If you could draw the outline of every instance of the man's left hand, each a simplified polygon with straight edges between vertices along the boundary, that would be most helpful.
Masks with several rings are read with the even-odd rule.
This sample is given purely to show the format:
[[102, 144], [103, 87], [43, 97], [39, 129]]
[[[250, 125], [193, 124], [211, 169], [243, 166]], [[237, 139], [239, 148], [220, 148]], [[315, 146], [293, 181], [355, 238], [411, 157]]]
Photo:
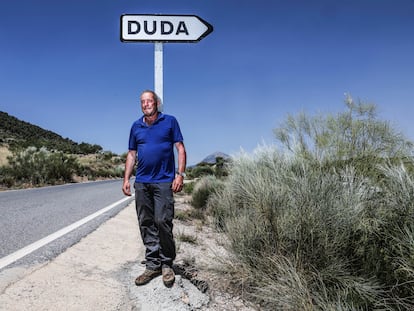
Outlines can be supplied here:
[[176, 175], [174, 181], [173, 179], [172, 188], [173, 192], [176, 193], [182, 191], [183, 187], [184, 177], [180, 175]]

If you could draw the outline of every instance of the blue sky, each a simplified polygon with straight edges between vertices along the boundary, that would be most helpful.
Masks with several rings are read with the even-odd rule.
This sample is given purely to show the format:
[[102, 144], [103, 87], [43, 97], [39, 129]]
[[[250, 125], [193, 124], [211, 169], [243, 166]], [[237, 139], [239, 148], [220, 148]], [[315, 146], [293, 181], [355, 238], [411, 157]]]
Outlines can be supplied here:
[[154, 88], [154, 43], [121, 43], [120, 38], [120, 15], [125, 14], [187, 14], [200, 16], [214, 26], [214, 31], [198, 43], [164, 43], [164, 112], [176, 116], [181, 125], [190, 164], [195, 164], [212, 152], [219, 151], [234, 155], [242, 149], [251, 153], [258, 144], [275, 142], [272, 131], [283, 122], [288, 114], [296, 115], [303, 110], [309, 114], [334, 113], [345, 110], [344, 93], [349, 93], [356, 99], [377, 104], [380, 118], [387, 120], [410, 139], [414, 139], [413, 105], [414, 81], [414, 0], [314, 0], [258, 0], [254, 1], [232, 0], [164, 0], [160, 1], [118, 0], [1, 0], [0, 5], [0, 110], [76, 141], [102, 145], [104, 149], [119, 153], [126, 152], [130, 126], [140, 115], [139, 94], [142, 90]]

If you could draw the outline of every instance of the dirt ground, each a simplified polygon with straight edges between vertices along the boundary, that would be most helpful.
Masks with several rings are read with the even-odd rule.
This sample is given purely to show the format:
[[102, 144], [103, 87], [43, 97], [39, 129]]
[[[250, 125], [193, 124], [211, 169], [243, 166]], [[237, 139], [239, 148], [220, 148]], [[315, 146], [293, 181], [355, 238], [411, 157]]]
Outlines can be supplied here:
[[[258, 310], [249, 305], [236, 295], [232, 295], [227, 289], [228, 280], [225, 280], [220, 272], [220, 262], [228, 256], [224, 247], [226, 239], [200, 220], [183, 218], [174, 220], [174, 232], [177, 243], [177, 258], [175, 263], [176, 281], [171, 288], [165, 287], [160, 276], [145, 285], [138, 287], [134, 284], [135, 277], [144, 271], [145, 266], [142, 262], [145, 252], [139, 233], [134, 203], [131, 203], [117, 215], [106, 222], [93, 232], [49, 262], [27, 267], [17, 266], [0, 271], [0, 311], [40, 310], [51, 310], [82, 311], [86, 310], [157, 311], [175, 311], [198, 310], [217, 311], [236, 310], [243, 311]], [[191, 209], [189, 196], [179, 195], [176, 198], [176, 214]]]
[[[223, 262], [225, 262], [228, 255], [225, 247], [226, 239], [224, 235], [217, 232], [207, 224], [205, 224], [200, 220], [195, 219], [184, 221], [175, 219], [174, 224], [174, 230], [178, 248], [176, 263], [179, 267], [183, 266], [191, 273], [192, 269], [194, 275], [192, 282], [202, 290], [206, 287], [208, 288], [207, 293], [210, 299], [209, 306], [204, 310], [238, 310], [245, 311], [257, 309], [242, 300], [239, 296], [231, 294], [228, 287], [228, 280], [224, 279], [221, 272]], [[191, 196], [185, 195], [178, 195], [176, 198], [176, 212], [189, 210], [193, 209], [190, 204]], [[182, 239], [192, 241], [183, 243]]]

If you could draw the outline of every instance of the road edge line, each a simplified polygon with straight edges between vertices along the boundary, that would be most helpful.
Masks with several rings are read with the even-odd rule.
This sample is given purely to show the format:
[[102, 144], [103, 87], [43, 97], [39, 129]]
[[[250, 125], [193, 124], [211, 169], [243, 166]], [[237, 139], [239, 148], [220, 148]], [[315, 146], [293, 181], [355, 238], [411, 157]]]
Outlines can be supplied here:
[[103, 208], [92, 214], [76, 222], [53, 233], [29, 245], [24, 247], [19, 250], [0, 259], [0, 270], [35, 251], [53, 241], [78, 228], [88, 222], [110, 210], [120, 204], [131, 199], [131, 197], [126, 197], [108, 206]]

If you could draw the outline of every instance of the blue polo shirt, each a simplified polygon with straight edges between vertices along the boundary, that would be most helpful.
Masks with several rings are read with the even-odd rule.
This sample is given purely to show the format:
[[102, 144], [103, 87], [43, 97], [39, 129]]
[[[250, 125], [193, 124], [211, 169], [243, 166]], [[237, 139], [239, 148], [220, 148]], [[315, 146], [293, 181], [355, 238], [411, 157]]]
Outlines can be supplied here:
[[129, 150], [133, 150], [137, 151], [137, 159], [136, 182], [143, 183], [153, 183], [172, 182], [175, 176], [174, 143], [183, 141], [183, 137], [178, 123], [174, 116], [159, 113], [157, 120], [153, 124], [149, 126], [143, 121], [144, 116], [134, 122], [131, 128], [129, 140]]

